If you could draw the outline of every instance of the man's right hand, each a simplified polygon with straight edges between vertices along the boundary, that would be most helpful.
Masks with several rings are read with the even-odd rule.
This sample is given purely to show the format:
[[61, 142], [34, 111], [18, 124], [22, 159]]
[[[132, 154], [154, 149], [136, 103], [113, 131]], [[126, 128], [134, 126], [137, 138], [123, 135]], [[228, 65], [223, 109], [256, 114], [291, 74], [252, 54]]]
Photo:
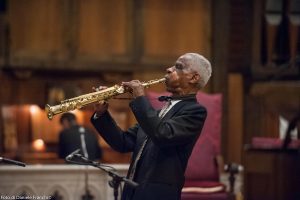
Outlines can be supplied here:
[[[108, 107], [109, 104], [104, 100], [102, 101], [101, 101], [95, 104], [94, 109], [95, 107], [96, 116], [101, 116], [103, 113], [107, 111]], [[94, 87], [93, 86], [93, 90], [97, 92], [103, 90], [107, 88], [106, 86], [100, 86], [96, 88]]]

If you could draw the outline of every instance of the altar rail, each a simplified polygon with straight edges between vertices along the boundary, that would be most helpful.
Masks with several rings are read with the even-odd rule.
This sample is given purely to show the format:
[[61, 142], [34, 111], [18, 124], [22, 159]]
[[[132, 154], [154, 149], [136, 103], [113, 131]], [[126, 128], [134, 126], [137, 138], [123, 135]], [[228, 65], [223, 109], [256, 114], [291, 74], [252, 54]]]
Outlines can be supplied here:
[[[94, 200], [113, 200], [113, 189], [107, 184], [111, 178], [107, 173], [97, 168], [74, 165], [27, 165], [25, 168], [5, 165], [1, 165], [0, 168], [0, 199], [39, 199], [72, 200], [81, 200], [83, 195], [85, 194], [85, 174], [88, 174], [88, 189]], [[109, 165], [116, 169], [119, 175], [124, 175], [127, 173], [128, 165], [123, 164], [121, 165]]]

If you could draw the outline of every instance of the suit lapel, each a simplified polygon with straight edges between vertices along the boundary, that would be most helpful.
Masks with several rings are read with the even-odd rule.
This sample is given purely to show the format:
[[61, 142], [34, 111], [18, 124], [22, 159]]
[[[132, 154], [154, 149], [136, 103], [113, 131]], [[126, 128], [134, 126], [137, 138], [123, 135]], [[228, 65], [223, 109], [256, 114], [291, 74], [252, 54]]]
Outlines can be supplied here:
[[197, 102], [195, 98], [190, 98], [192, 99], [183, 100], [174, 105], [166, 114], [162, 119], [163, 121], [171, 118], [177, 113], [181, 110], [181, 108], [185, 106], [187, 104], [192, 103], [190, 102], [195, 102], [195, 103]]

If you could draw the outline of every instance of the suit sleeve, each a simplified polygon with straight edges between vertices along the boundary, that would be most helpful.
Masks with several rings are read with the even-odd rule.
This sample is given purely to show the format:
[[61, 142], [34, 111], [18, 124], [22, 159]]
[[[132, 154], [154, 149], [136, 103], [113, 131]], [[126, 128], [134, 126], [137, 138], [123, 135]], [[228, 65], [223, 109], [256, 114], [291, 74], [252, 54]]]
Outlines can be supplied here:
[[96, 119], [94, 117], [94, 113], [91, 118], [91, 122], [98, 132], [109, 145], [115, 150], [119, 152], [132, 152], [134, 149], [136, 141], [136, 136], [138, 128], [138, 125], [133, 126], [135, 127], [130, 128], [126, 131], [122, 131], [116, 123], [112, 118], [109, 112], [105, 112], [105, 113]]
[[166, 146], [179, 145], [187, 143], [193, 140], [198, 137], [203, 126], [206, 118], [207, 113], [205, 108], [199, 104], [195, 103], [188, 105], [172, 118], [164, 120], [161, 120], [157, 115], [157, 114], [146, 97], [142, 96], [132, 101], [130, 105], [135, 116], [140, 126], [148, 136], [152, 139], [154, 143], [160, 146]]

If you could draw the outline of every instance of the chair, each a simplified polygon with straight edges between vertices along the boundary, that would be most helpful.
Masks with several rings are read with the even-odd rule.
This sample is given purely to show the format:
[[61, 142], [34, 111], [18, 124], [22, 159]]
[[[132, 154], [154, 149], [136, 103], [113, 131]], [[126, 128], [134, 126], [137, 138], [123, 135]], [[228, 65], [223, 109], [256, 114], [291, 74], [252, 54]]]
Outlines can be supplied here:
[[[202, 92], [198, 92], [196, 97], [199, 103], [207, 108], [207, 117], [201, 135], [196, 143], [188, 163], [185, 175], [186, 180], [182, 192], [182, 200], [227, 200], [233, 197], [232, 195], [226, 191], [226, 187], [219, 179], [221, 170], [224, 169], [220, 154], [221, 128], [222, 106], [222, 98], [221, 94], [206, 94]], [[155, 109], [161, 108], [163, 104], [157, 100], [157, 97], [163, 95], [168, 95], [168, 93], [147, 92], [147, 96]], [[233, 186], [234, 182], [234, 173], [237, 173], [237, 170], [233, 164], [227, 169], [233, 172], [230, 177], [230, 185]], [[231, 193], [234, 189], [230, 189]]]

